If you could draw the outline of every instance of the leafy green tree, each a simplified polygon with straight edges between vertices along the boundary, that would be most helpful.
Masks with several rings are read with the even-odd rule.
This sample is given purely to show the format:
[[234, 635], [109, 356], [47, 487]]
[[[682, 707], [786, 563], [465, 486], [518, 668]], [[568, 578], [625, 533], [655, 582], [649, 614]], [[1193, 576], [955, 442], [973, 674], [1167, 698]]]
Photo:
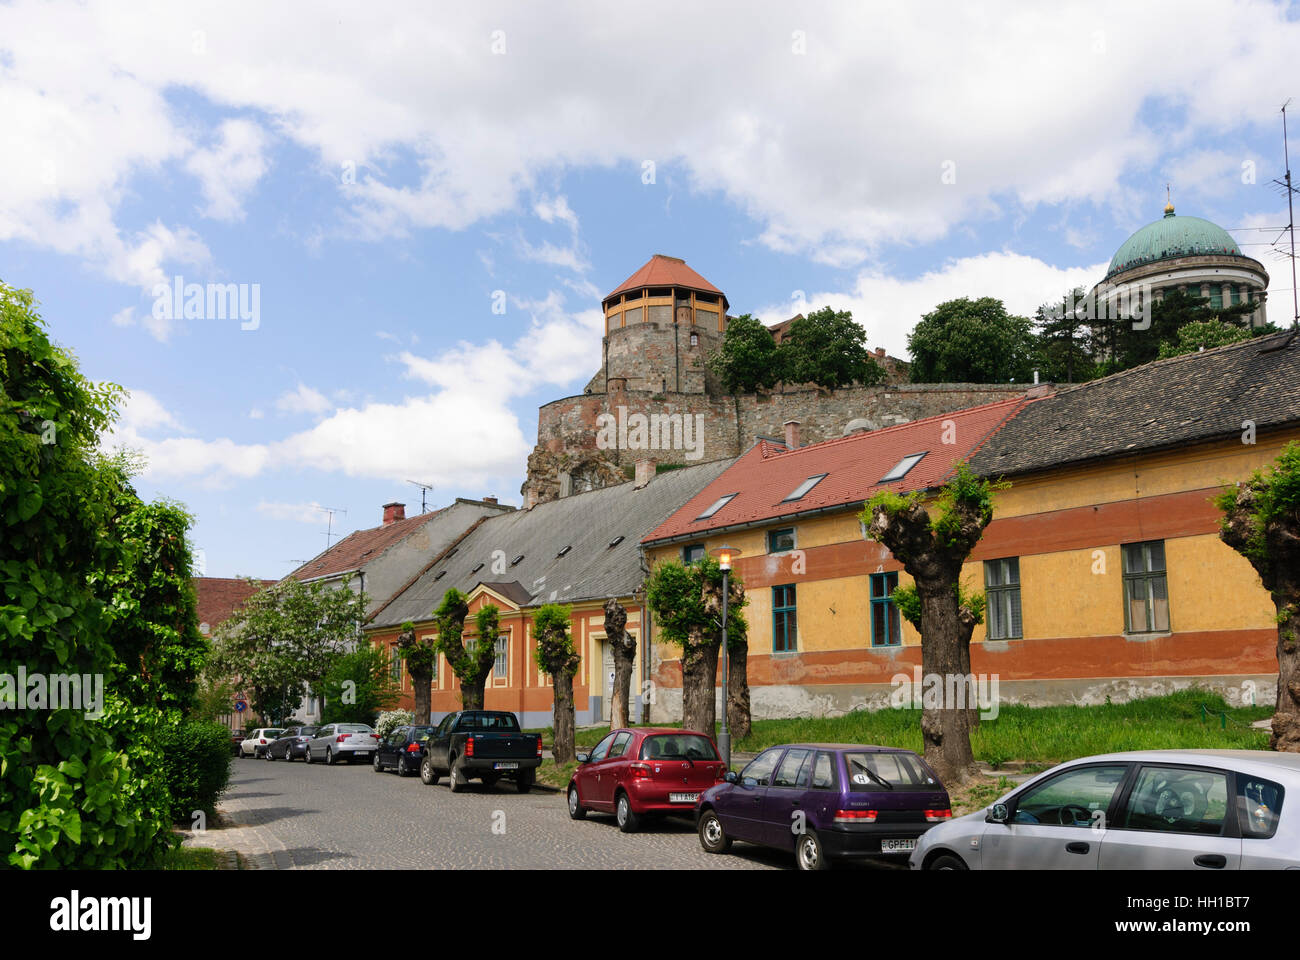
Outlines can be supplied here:
[[946, 678], [970, 677], [968, 636], [964, 644], [959, 581], [962, 567], [993, 516], [993, 493], [999, 486], [975, 475], [965, 463], [959, 463], [953, 476], [927, 507], [925, 494], [919, 491], [904, 495], [883, 490], [866, 503], [860, 517], [872, 539], [886, 546], [913, 578], [921, 609], [910, 611], [918, 618], [924, 674], [943, 678], [940, 705], [923, 704], [922, 731], [926, 759], [947, 785], [962, 784], [977, 775], [970, 739], [970, 704], [974, 695], [969, 683], [962, 683], [962, 702], [949, 702], [948, 692], [956, 687]]
[[329, 704], [329, 722], [340, 722], [374, 724], [380, 712], [396, 703], [398, 696], [391, 679], [386, 658], [380, 649], [367, 645], [362, 645], [342, 655], [334, 662], [321, 687], [326, 700]]
[[828, 306], [793, 321], [777, 349], [777, 359], [781, 380], [789, 384], [812, 383], [827, 389], [836, 389], [856, 384], [871, 385], [881, 382], [885, 372], [873, 359], [867, 347], [865, 330], [853, 320], [850, 311], [836, 311]]
[[1056, 302], [1041, 305], [1036, 312], [1037, 362], [1041, 380], [1058, 383], [1073, 383], [1091, 379], [1093, 364], [1090, 352], [1091, 332], [1086, 310], [1087, 296], [1085, 291], [1077, 287]]
[[[27, 700], [27, 691], [0, 684], [0, 696], [12, 701], [0, 714], [0, 854], [10, 866], [25, 868], [124, 868], [152, 865], [170, 846], [171, 804], [154, 738], [167, 716], [153, 704], [168, 695], [152, 689], [146, 703], [134, 702], [119, 691], [130, 686], [110, 639], [113, 631], [149, 633], [149, 623], [129, 623], [139, 615], [140, 596], [110, 589], [109, 574], [131, 564], [119, 526], [127, 499], [127, 476], [120, 463], [103, 459], [97, 452], [99, 435], [111, 425], [122, 394], [118, 386], [88, 382], [69, 353], [51, 343], [31, 292], [0, 283], [0, 660], [11, 674], [22, 666], [30, 677], [90, 676], [92, 690], [82, 689], [84, 710]], [[103, 702], [96, 705], [93, 687], [102, 683]]]
[[912, 359], [910, 371], [911, 381], [918, 383], [958, 382], [977, 383], [1027, 382], [1031, 380], [1037, 344], [1030, 319], [1009, 314], [1001, 300], [985, 297], [975, 300], [960, 298], [942, 303], [920, 320], [907, 339]]
[[747, 313], [729, 320], [719, 349], [706, 361], [708, 367], [718, 378], [727, 393], [749, 393], [772, 388], [778, 380], [777, 347], [770, 329]]
[[414, 715], [420, 723], [429, 723], [431, 718], [431, 686], [439, 652], [437, 644], [433, 639], [418, 639], [413, 622], [404, 622], [397, 641], [412, 682], [414, 698]]
[[[721, 635], [721, 616], [722, 575], [717, 558], [706, 556], [688, 565], [669, 559], [656, 565], [647, 581], [647, 600], [658, 624], [661, 638], [682, 647], [683, 697], [683, 722], [685, 727], [712, 734], [715, 728], [715, 690]], [[745, 736], [750, 727], [747, 675], [747, 624], [742, 609], [747, 603], [742, 580], [733, 573], [729, 580], [728, 619], [729, 685], [727, 693], [729, 727], [737, 738]]]
[[[1127, 369], [1160, 359], [1162, 344], [1179, 342], [1179, 331], [1190, 325], [1215, 321], [1249, 331], [1250, 316], [1258, 306], [1253, 302], [1213, 308], [1209, 299], [1178, 289], [1169, 289], [1149, 308], [1149, 317], [1128, 318], [1102, 316], [1098, 321], [1100, 344], [1096, 352], [1107, 360], [1106, 373]], [[1193, 327], [1190, 337], [1207, 328]]]
[[365, 614], [367, 595], [351, 590], [349, 582], [333, 585], [320, 581], [305, 583], [291, 577], [253, 594], [219, 629], [213, 645], [212, 663], [218, 673], [239, 678], [256, 712], [265, 717], [286, 711], [286, 703], [296, 703], [303, 694], [322, 695], [322, 684], [338, 659], [355, 645]]
[[1222, 513], [1220, 538], [1249, 561], [1275, 604], [1278, 632], [1276, 653], [1279, 667], [1276, 703], [1269, 748], [1277, 751], [1300, 752], [1300, 641], [1297, 637], [1297, 623], [1300, 618], [1300, 443], [1289, 442], [1269, 468], [1257, 471], [1247, 480], [1225, 489], [1214, 501]]
[[569, 763], [576, 759], [573, 679], [582, 661], [570, 634], [571, 607], [554, 603], [541, 606], [533, 617], [534, 657], [538, 670], [552, 678], [554, 739], [552, 751], [556, 764]]
[[438, 633], [437, 645], [461, 684], [461, 700], [464, 709], [483, 709], [485, 683], [495, 660], [494, 642], [498, 632], [499, 608], [491, 604], [484, 605], [475, 615], [477, 637], [464, 641], [464, 625], [468, 612], [467, 596], [453, 587], [447, 591], [433, 615]]
[[1158, 358], [1161, 359], [1198, 352], [1203, 349], [1209, 349], [1251, 339], [1251, 331], [1217, 319], [1202, 321], [1194, 321], [1186, 324], [1177, 330], [1174, 343], [1166, 342], [1161, 344]]

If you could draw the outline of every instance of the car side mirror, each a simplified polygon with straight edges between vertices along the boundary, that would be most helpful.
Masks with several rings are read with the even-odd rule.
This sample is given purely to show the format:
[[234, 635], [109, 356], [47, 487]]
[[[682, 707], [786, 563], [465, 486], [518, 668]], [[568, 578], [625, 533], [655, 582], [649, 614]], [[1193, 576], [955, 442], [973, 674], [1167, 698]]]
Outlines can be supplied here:
[[728, 783], [733, 784], [739, 782], [739, 776], [736, 772], [728, 770], [724, 775], [723, 780]]
[[1010, 816], [1008, 806], [1004, 803], [996, 803], [990, 807], [986, 818], [986, 822], [999, 823], [1007, 824]]
[[740, 780], [743, 786], [752, 787], [758, 785], [758, 780], [753, 777], [745, 777]]
[[590, 760], [590, 755], [586, 753], [576, 753], [576, 759], [579, 764], [587, 764]]

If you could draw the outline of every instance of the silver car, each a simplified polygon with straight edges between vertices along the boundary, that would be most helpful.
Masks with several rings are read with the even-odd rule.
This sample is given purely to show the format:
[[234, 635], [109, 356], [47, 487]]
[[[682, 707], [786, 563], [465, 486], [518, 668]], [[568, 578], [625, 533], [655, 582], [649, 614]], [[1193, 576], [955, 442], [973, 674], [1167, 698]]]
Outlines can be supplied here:
[[1087, 757], [1062, 764], [1027, 781], [985, 809], [936, 826], [922, 835], [908, 861], [912, 869], [1300, 869], [1300, 754], [1257, 751], [1165, 750], [1129, 752]]
[[379, 736], [370, 726], [358, 723], [339, 723], [322, 726], [307, 744], [305, 760], [310, 763], [321, 760], [331, 765], [343, 761], [359, 760], [370, 761], [378, 746]]

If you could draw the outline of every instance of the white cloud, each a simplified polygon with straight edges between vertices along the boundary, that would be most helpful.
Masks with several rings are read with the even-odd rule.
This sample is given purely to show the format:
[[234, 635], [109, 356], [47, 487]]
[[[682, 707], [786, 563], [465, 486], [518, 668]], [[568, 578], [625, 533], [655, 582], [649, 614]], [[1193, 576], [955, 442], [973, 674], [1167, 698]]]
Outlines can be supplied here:
[[292, 503], [269, 501], [264, 500], [257, 503], [256, 511], [277, 520], [291, 520], [303, 523], [318, 523], [323, 519], [326, 513], [326, 509], [316, 502], [306, 503]]
[[236, 221], [244, 219], [243, 201], [266, 171], [269, 164], [264, 154], [267, 144], [266, 132], [256, 123], [244, 117], [223, 121], [217, 131], [215, 143], [210, 147], [196, 149], [186, 161], [186, 168], [200, 180], [202, 193], [207, 204], [203, 216], [223, 221]]
[[1029, 256], [1007, 252], [997, 252], [947, 261], [942, 267], [912, 279], [900, 279], [875, 271], [862, 271], [850, 290], [811, 292], [805, 301], [764, 308], [755, 314], [769, 324], [827, 306], [850, 310], [855, 320], [866, 329], [869, 348], [884, 347], [890, 355], [907, 358], [907, 336], [920, 318], [940, 303], [954, 298], [992, 296], [1002, 300], [1011, 313], [1030, 317], [1039, 305], [1052, 301], [1077, 286], [1088, 289], [1101, 278], [1107, 265], [1061, 268]]
[[303, 413], [316, 415], [328, 412], [331, 408], [331, 403], [322, 393], [302, 383], [298, 383], [296, 389], [282, 394], [275, 402], [276, 408], [283, 413], [296, 414]]

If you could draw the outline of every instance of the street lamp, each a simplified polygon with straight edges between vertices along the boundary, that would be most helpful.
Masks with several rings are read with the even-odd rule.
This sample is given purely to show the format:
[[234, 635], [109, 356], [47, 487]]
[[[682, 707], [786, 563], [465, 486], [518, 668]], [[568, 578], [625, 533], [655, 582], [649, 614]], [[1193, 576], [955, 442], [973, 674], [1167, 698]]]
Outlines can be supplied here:
[[724, 763], [729, 769], [731, 760], [730, 737], [727, 721], [727, 695], [729, 687], [729, 667], [727, 626], [729, 591], [729, 574], [733, 558], [743, 552], [731, 546], [724, 545], [711, 550], [710, 554], [718, 559], [723, 578], [722, 587], [722, 622], [723, 704], [721, 728], [718, 741]]

